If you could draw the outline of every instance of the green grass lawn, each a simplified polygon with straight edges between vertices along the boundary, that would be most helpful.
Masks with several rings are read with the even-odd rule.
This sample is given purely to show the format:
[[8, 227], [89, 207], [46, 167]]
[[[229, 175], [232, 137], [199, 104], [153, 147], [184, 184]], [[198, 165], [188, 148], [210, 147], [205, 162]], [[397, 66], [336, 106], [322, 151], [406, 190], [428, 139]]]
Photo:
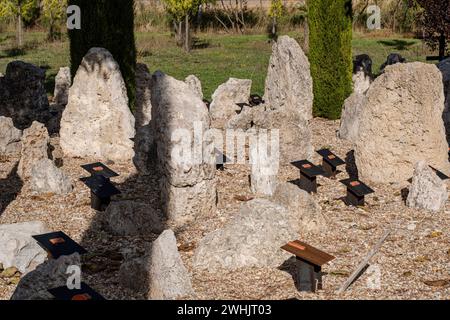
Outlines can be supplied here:
[[[196, 48], [189, 54], [177, 47], [174, 40], [169, 34], [137, 33], [138, 55], [138, 61], [146, 63], [151, 71], [160, 70], [179, 79], [183, 79], [190, 74], [195, 74], [202, 81], [205, 97], [210, 97], [216, 88], [230, 77], [253, 79], [253, 92], [262, 94], [264, 90], [264, 83], [271, 51], [271, 46], [266, 35], [219, 35], [203, 34], [197, 35]], [[14, 60], [23, 60], [47, 69], [47, 89], [50, 94], [53, 90], [54, 78], [60, 66], [69, 66], [68, 41], [49, 43], [45, 41], [46, 33], [38, 32], [27, 32], [25, 41], [26, 45], [23, 50], [11, 50], [14, 46], [14, 34], [0, 34], [0, 73], [4, 73], [8, 63]], [[353, 51], [355, 55], [365, 53], [369, 54], [372, 58], [374, 63], [374, 72], [377, 72], [389, 53], [394, 52], [400, 53], [410, 61], [425, 61], [425, 56], [430, 54], [420, 40], [397, 37], [385, 38], [354, 36], [353, 43]], [[300, 39], [300, 34], [291, 33], [290, 36]]]

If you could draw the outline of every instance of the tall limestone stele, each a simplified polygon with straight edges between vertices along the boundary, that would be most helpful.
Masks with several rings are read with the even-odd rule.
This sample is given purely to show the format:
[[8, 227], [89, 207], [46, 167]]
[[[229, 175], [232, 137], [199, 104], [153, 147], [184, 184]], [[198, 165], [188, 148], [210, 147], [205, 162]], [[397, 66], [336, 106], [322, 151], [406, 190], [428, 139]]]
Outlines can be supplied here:
[[68, 103], [62, 117], [60, 135], [60, 144], [65, 155], [72, 157], [93, 158], [120, 161], [129, 161], [134, 157], [133, 143], [132, 139], [135, 135], [135, 120], [129, 108], [126, 87], [118, 65], [111, 54], [104, 48], [92, 48], [84, 58], [76, 74], [69, 92]]

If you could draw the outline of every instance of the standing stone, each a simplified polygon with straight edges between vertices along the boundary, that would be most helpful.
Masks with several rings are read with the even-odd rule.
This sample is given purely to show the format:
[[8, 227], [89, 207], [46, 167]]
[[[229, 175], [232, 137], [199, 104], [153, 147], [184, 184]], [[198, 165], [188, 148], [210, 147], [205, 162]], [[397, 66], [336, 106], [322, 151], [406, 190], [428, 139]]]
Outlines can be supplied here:
[[252, 81], [242, 79], [230, 78], [227, 82], [219, 86], [213, 94], [212, 97], [212, 101], [210, 107], [210, 112], [212, 120], [222, 122], [226, 122], [239, 111], [242, 109], [236, 103], [248, 103], [251, 92]]
[[24, 130], [22, 139], [22, 143], [21, 158], [18, 167], [18, 175], [23, 181], [28, 180], [31, 176], [31, 172], [34, 164], [43, 159], [48, 159], [48, 151], [49, 137], [48, 132], [45, 126], [38, 122], [33, 122], [30, 128]]
[[251, 189], [253, 193], [271, 196], [274, 192], [277, 185], [277, 176], [279, 169], [279, 136], [273, 132], [272, 133], [270, 139], [267, 130], [260, 130], [257, 135], [256, 134], [251, 135], [249, 144], [251, 165], [252, 169], [250, 178], [251, 184]]
[[215, 212], [216, 198], [215, 173], [216, 168], [215, 164], [214, 141], [203, 137], [203, 133], [210, 128], [210, 120], [208, 111], [204, 106], [202, 101], [186, 84], [160, 72], [156, 72], [153, 76], [152, 97], [152, 121], [154, 125], [155, 142], [157, 148], [158, 168], [162, 175], [161, 180], [161, 193], [164, 211], [169, 224], [173, 228], [178, 228], [196, 220], [197, 216], [204, 214], [210, 215]]
[[138, 63], [136, 71], [136, 109], [135, 114], [136, 124], [136, 135], [134, 141], [135, 155], [133, 161], [139, 172], [143, 174], [147, 174], [151, 172], [150, 165], [151, 150], [153, 143], [153, 137], [151, 125], [152, 114], [151, 95], [151, 86], [152, 78], [148, 68], [145, 64]]
[[199, 98], [203, 100], [204, 96], [203, 94], [201, 81], [194, 75], [189, 75], [185, 80], [185, 82], [191, 89], [195, 93], [199, 96]]
[[432, 211], [440, 211], [444, 209], [448, 196], [447, 186], [445, 182], [437, 176], [435, 172], [427, 165], [425, 161], [419, 161], [415, 167], [414, 174], [406, 203], [410, 207]]
[[15, 61], [8, 64], [5, 76], [0, 78], [0, 116], [4, 116], [12, 118], [15, 126], [22, 130], [30, 126], [34, 120], [42, 123], [46, 123], [50, 117], [49, 104], [45, 88], [45, 71], [33, 65], [19, 61]]
[[372, 67], [373, 63], [372, 60], [369, 55], [365, 54], [360, 54], [362, 55], [357, 55], [353, 60], [353, 74], [356, 74], [360, 72], [363, 72], [365, 76], [369, 77], [370, 78], [373, 76], [372, 71]]
[[[444, 112], [444, 116], [445, 127], [446, 125], [447, 136], [450, 136], [450, 58], [447, 59], [442, 61], [438, 64], [438, 67], [442, 74], [444, 87], [445, 105]], [[450, 137], [448, 140], [450, 141]]]
[[35, 269], [37, 266], [45, 261], [47, 257], [47, 253], [42, 249], [32, 237], [32, 236], [46, 233], [48, 230], [43, 222], [37, 221], [32, 222], [18, 223], [16, 224], [0, 225], [0, 243], [3, 243], [0, 247], [0, 262], [4, 268], [15, 267], [23, 274], [27, 273]]
[[363, 71], [359, 71], [353, 75], [354, 92], [345, 100], [342, 112], [340, 124], [339, 134], [339, 138], [353, 142], [355, 142], [358, 136], [359, 121], [360, 119], [362, 108], [365, 102], [365, 95], [370, 86], [371, 82], [371, 78]]
[[77, 266], [81, 269], [81, 261], [80, 256], [77, 252], [69, 256], [62, 256], [57, 259], [52, 259], [45, 262], [40, 265], [33, 271], [29, 273], [24, 277], [21, 280], [11, 298], [11, 300], [54, 300], [53, 295], [48, 292], [48, 290], [64, 286], [66, 286], [69, 275], [67, 271], [69, 267]]
[[107, 159], [115, 161], [127, 161], [132, 159], [134, 155], [132, 139], [135, 135], [135, 120], [129, 108], [126, 88], [118, 64], [107, 50], [100, 48], [92, 48], [83, 59], [74, 79], [69, 95], [68, 103], [64, 111], [61, 122], [60, 139], [61, 148], [66, 156], [75, 157], [90, 157], [100, 159]]
[[288, 163], [302, 159], [310, 159], [313, 153], [312, 136], [308, 121], [312, 119], [313, 89], [309, 62], [298, 43], [293, 39], [283, 35], [273, 46], [268, 72], [264, 97], [266, 104], [256, 108], [253, 112], [252, 124], [257, 129], [279, 130], [280, 144], [280, 159], [282, 163]]
[[298, 212], [292, 211], [283, 206], [264, 199], [256, 199], [243, 204], [238, 215], [237, 215], [221, 229], [209, 233], [201, 240], [194, 254], [193, 263], [194, 268], [205, 270], [212, 272], [222, 268], [233, 270], [246, 267], [278, 267], [290, 256], [280, 249], [286, 242], [298, 238], [300, 233], [298, 219], [302, 216]]
[[192, 294], [193, 292], [190, 276], [184, 264], [178, 251], [175, 235], [172, 230], [166, 230], [153, 242], [151, 250], [149, 272], [148, 276], [149, 282], [149, 299], [172, 300], [184, 297]]
[[149, 208], [149, 206], [143, 203], [137, 203], [134, 201], [122, 201], [110, 203], [105, 213], [105, 218], [109, 229], [115, 234], [121, 236], [127, 236], [148, 235], [152, 232], [157, 234], [163, 231], [163, 225], [158, 215]]
[[273, 110], [282, 109], [295, 111], [299, 116], [305, 120], [312, 120], [313, 92], [313, 83], [310, 71], [310, 65], [308, 59], [299, 45], [294, 39], [287, 36], [280, 36], [272, 48], [272, 53], [269, 64], [268, 72], [265, 85], [265, 92], [264, 99], [269, 107]]
[[359, 176], [363, 181], [379, 183], [391, 183], [405, 181], [412, 176], [415, 163], [420, 160], [424, 160], [433, 167], [447, 174], [450, 174], [450, 168], [448, 160], [448, 145], [445, 138], [445, 133], [442, 115], [444, 104], [442, 77], [438, 69], [433, 65], [416, 62], [417, 63], [398, 64], [387, 67], [385, 73], [378, 77], [372, 84], [361, 107], [361, 115], [356, 144], [355, 155]]
[[52, 193], [57, 194], [66, 194], [72, 192], [73, 187], [72, 186], [70, 178], [60, 169], [56, 167], [52, 160], [48, 159], [41, 159], [32, 166], [30, 184], [33, 191], [38, 194]]
[[55, 78], [54, 101], [54, 103], [65, 106], [68, 102], [68, 97], [69, 91], [71, 84], [71, 75], [70, 68], [68, 67], [64, 67], [60, 68], [58, 73]]
[[21, 143], [22, 131], [14, 127], [12, 119], [6, 117], [0, 116], [0, 156], [15, 156], [20, 155], [21, 149]]

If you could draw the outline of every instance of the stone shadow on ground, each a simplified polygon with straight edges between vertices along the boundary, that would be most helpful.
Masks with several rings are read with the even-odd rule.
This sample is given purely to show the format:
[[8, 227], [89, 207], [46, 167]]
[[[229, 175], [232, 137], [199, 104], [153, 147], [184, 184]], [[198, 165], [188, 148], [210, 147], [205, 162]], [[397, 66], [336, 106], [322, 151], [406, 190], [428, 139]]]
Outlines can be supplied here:
[[23, 185], [22, 181], [17, 173], [18, 166], [18, 162], [13, 168], [6, 178], [7, 179], [0, 179], [0, 217], [11, 202], [13, 202], [22, 189]]

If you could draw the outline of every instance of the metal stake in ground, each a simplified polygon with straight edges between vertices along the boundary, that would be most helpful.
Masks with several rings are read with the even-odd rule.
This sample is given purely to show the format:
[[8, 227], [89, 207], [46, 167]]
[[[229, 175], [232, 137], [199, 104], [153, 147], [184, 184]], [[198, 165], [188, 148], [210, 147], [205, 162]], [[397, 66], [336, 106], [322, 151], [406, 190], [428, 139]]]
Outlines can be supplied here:
[[366, 256], [351, 275], [345, 282], [337, 291], [338, 294], [343, 292], [355, 281], [357, 277], [361, 275], [361, 273], [367, 265], [372, 257], [379, 251], [382, 245], [387, 238], [390, 234], [392, 230], [388, 229], [383, 235], [374, 247]]

